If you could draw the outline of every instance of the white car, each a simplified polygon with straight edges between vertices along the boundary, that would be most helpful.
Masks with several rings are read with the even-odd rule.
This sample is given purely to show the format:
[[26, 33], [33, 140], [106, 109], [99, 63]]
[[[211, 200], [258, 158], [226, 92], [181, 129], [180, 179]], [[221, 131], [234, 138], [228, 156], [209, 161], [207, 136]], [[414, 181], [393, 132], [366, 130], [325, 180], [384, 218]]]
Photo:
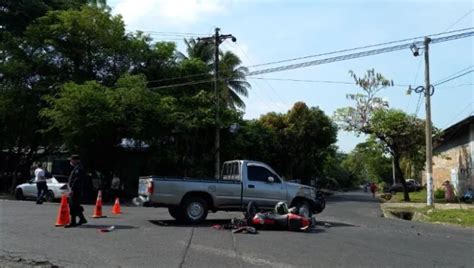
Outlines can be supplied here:
[[[47, 178], [47, 183], [48, 191], [45, 196], [46, 202], [51, 202], [55, 200], [60, 198], [64, 194], [69, 195], [69, 190], [67, 184], [67, 180], [68, 180], [67, 176], [54, 176], [48, 180]], [[34, 178], [26, 183], [21, 184], [16, 187], [15, 192], [15, 196], [17, 200], [32, 199], [37, 199], [37, 188], [36, 183]]]

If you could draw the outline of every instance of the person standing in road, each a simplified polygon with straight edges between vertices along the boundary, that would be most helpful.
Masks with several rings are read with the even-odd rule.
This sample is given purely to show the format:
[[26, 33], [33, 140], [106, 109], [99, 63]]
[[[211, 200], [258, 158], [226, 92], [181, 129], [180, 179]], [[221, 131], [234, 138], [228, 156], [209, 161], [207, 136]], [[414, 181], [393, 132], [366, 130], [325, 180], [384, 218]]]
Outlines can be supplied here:
[[42, 167], [42, 163], [38, 163], [36, 168], [34, 172], [35, 176], [35, 180], [37, 189], [37, 197], [36, 204], [42, 204], [45, 196], [48, 191], [47, 182], [47, 178], [46, 178], [44, 169]]
[[370, 185], [370, 188], [373, 198], [375, 198], [375, 193], [377, 188], [375, 183], [373, 181]]
[[[80, 155], [72, 155], [69, 157], [70, 165], [74, 167], [69, 177], [68, 185], [70, 189], [69, 199], [69, 203], [71, 219], [71, 223], [65, 226], [66, 228], [75, 227], [87, 223], [87, 221], [83, 214], [83, 208], [81, 205], [83, 194], [83, 188], [85, 180], [85, 172], [80, 161]], [[79, 217], [79, 222], [76, 222], [76, 217]]]

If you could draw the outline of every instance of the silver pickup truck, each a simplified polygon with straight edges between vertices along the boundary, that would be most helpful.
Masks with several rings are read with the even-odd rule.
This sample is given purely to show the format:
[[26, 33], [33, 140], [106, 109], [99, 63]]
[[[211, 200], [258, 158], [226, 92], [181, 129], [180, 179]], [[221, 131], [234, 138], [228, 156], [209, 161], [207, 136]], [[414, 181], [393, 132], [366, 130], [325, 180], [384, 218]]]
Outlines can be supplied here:
[[220, 179], [211, 179], [176, 177], [162, 177], [152, 176], [140, 177], [139, 182], [138, 198], [141, 204], [147, 206], [168, 207], [170, 215], [178, 221], [195, 224], [205, 220], [209, 211], [242, 211], [251, 200], [261, 209], [272, 209], [278, 201], [284, 201], [291, 207], [296, 207], [300, 214], [310, 217], [314, 213], [320, 213], [325, 207], [325, 201], [321, 193], [312, 187], [285, 181], [269, 166], [260, 162], [245, 160], [232, 160], [224, 163]]

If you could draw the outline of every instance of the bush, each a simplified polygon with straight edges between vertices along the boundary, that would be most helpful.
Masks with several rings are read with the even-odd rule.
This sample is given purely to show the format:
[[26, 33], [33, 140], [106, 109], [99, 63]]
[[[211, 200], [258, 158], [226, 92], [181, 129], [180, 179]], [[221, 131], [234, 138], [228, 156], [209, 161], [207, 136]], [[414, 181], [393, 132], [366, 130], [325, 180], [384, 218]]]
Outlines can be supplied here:
[[445, 195], [445, 190], [439, 188], [437, 189], [436, 190], [434, 194], [434, 198], [437, 199], [444, 199]]
[[387, 186], [385, 182], [378, 182], [380, 183], [376, 183], [377, 189], [378, 191], [382, 191], [387, 188]]

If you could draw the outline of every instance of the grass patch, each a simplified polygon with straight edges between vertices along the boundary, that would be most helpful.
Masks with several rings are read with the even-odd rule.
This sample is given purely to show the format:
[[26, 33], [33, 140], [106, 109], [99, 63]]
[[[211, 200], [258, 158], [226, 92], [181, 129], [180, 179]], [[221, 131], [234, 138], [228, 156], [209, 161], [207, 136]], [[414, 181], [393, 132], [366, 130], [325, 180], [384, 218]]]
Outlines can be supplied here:
[[468, 227], [474, 227], [474, 209], [436, 209], [432, 210], [425, 208], [419, 211], [428, 216], [424, 219], [429, 222], [436, 222], [454, 224], [463, 226]]
[[[426, 203], [426, 199], [427, 193], [426, 189], [424, 189], [417, 192], [411, 192], [409, 193], [410, 199], [412, 203]], [[393, 202], [405, 202], [403, 199], [403, 192], [396, 193], [398, 194], [393, 195], [390, 201]], [[445, 198], [437, 199], [439, 198], [435, 198], [434, 202], [437, 203], [446, 203], [444, 199]]]
[[391, 208], [385, 211], [391, 212], [389, 213], [400, 218], [400, 215], [403, 214], [413, 213], [414, 218], [415, 214], [422, 215], [415, 218], [412, 220], [418, 221], [434, 223], [439, 223], [459, 225], [465, 227], [474, 227], [474, 209], [434, 209], [427, 207], [423, 208], [405, 207], [400, 207], [396, 208]]

